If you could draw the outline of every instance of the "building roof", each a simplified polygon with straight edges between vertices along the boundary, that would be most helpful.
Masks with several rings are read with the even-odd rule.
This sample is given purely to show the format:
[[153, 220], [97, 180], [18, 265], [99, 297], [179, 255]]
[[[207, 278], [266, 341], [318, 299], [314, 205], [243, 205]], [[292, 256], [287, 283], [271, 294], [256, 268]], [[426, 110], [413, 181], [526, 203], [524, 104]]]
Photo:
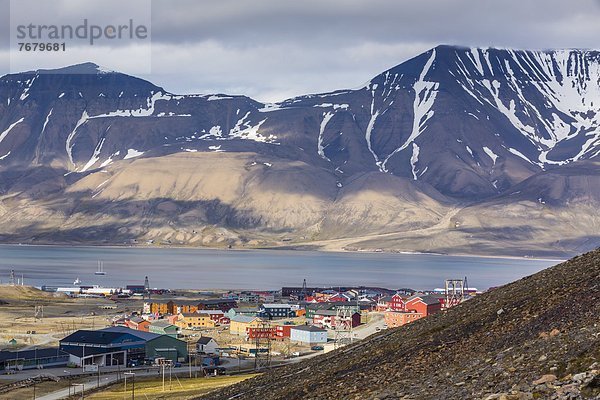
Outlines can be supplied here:
[[231, 319], [232, 322], [246, 323], [250, 323], [254, 321], [255, 320], [261, 320], [258, 317], [246, 316], [237, 315], [232, 318]]
[[314, 315], [335, 316], [337, 315], [337, 311], [333, 310], [325, 309], [327, 310], [321, 310], [315, 311]]
[[219, 315], [224, 315], [225, 313], [221, 310], [202, 310], [201, 314], [214, 315], [218, 314]]
[[307, 309], [320, 310], [324, 309], [328, 309], [334, 307], [334, 305], [333, 303], [323, 302], [318, 302], [316, 303], [311, 303], [307, 305]]
[[185, 318], [192, 318], [197, 317], [195, 318], [204, 317], [208, 316], [204, 313], [179, 313]]
[[154, 333], [136, 330], [132, 329], [122, 326], [115, 326], [113, 327], [108, 327], [100, 330], [106, 332], [111, 332], [129, 334], [133, 336], [137, 337], [146, 341], [152, 340], [156, 338], [161, 336], [161, 335]]
[[295, 330], [296, 330], [312, 332], [327, 332], [326, 329], [324, 329], [317, 327], [313, 325], [297, 325], [299, 326], [294, 326], [290, 329]]
[[[62, 339], [59, 343], [88, 343], [102, 345], [107, 345], [122, 342], [133, 337], [142, 340], [139, 336], [132, 335], [128, 333], [122, 332], [103, 331], [101, 330], [96, 331], [92, 330], [79, 330]], [[113, 327], [117, 329], [122, 327]], [[131, 330], [137, 332], [139, 331]]]
[[429, 295], [413, 295], [407, 300], [409, 301], [416, 300], [414, 299], [419, 299], [424, 303], [427, 305], [435, 305], [440, 303], [439, 298]]
[[206, 336], [201, 336], [196, 343], [198, 344], [205, 345], [209, 343], [214, 338]]
[[281, 304], [273, 303], [266, 303], [261, 305], [265, 308], [291, 308], [291, 305], [282, 303]]
[[[315, 311], [314, 315], [335, 316], [337, 315], [337, 310], [317, 310], [319, 311]], [[359, 313], [354, 310], [351, 310], [351, 315], [357, 314]]]
[[385, 296], [381, 298], [380, 297], [379, 302], [391, 302], [392, 300], [392, 296]]
[[22, 359], [28, 360], [62, 356], [66, 356], [69, 354], [56, 347], [52, 348], [41, 348], [29, 350], [19, 351], [8, 351], [4, 350], [0, 351], [0, 362], [3, 362], [11, 360]]
[[239, 313], [244, 312], [257, 312], [259, 311], [258, 307], [240, 307], [236, 308], [233, 308], [234, 311]]
[[151, 325], [152, 326], [161, 328], [176, 327], [176, 326], [172, 324], [167, 321], [163, 320], [157, 320], [159, 321], [152, 322]]

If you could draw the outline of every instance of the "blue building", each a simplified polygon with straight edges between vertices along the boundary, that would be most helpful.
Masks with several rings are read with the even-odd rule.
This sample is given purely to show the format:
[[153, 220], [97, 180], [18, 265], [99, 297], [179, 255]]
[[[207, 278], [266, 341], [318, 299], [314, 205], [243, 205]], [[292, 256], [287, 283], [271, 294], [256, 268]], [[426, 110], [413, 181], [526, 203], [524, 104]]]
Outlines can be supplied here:
[[54, 348], [40, 348], [23, 351], [0, 351], [0, 371], [17, 370], [22, 370], [40, 368], [61, 367], [67, 365], [69, 360], [69, 354], [56, 347]]
[[187, 342], [169, 336], [135, 330], [124, 327], [111, 327], [100, 330], [79, 330], [61, 340], [60, 349], [69, 354], [69, 362], [79, 366], [95, 364], [100, 366], [135, 365], [143, 364], [147, 360], [152, 361], [157, 358], [165, 358], [174, 362], [186, 360], [187, 356]]
[[262, 304], [259, 308], [258, 316], [265, 319], [286, 318], [291, 317], [295, 317], [296, 313], [292, 309], [291, 304]]

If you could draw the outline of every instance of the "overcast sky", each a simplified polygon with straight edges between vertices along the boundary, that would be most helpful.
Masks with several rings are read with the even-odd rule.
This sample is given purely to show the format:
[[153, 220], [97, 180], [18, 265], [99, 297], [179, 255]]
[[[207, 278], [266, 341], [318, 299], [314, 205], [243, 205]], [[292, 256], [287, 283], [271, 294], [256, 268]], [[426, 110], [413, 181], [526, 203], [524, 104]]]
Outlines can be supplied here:
[[[174, 93], [216, 93], [245, 94], [262, 101], [276, 101], [297, 95], [359, 86], [381, 72], [439, 44], [537, 49], [558, 48], [600, 48], [600, 2], [595, 0], [568, 1], [562, 0], [511, 0], [505, 1], [461, 0], [152, 0], [152, 57], [151, 74], [141, 76]], [[0, 75], [10, 71], [8, 0], [0, 0], [1, 11]], [[112, 69], [131, 72], [138, 61], [134, 52], [123, 51], [108, 59], [97, 59], [88, 54], [89, 60]], [[39, 0], [54, 4], [59, 15], [74, 12], [68, 1]], [[64, 65], [80, 62], [81, 53], [64, 56]], [[89, 0], [78, 0], [77, 11], [85, 14]], [[54, 65], [31, 65], [27, 69], [50, 67]], [[33, 8], [30, 15], [35, 19], [37, 10]], [[108, 10], [107, 15], [113, 15], [113, 10]]]

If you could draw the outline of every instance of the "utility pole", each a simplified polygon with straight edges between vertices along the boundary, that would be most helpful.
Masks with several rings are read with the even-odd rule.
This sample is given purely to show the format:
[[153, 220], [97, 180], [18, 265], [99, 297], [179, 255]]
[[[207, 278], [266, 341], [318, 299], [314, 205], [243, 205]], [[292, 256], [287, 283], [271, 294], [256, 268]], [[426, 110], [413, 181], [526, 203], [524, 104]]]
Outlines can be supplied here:
[[189, 371], [189, 377], [191, 380], [192, 376], [192, 355], [193, 345], [192, 347], [192, 351], [190, 348], [190, 344], [193, 344], [189, 341], [187, 342], [188, 352]]
[[255, 344], [256, 348], [255, 359], [255, 370], [258, 371], [264, 369], [271, 369], [271, 326], [269, 322], [261, 322], [255, 329]]
[[127, 377], [128, 375], [132, 376], [132, 400], [136, 399], [135, 398], [135, 373], [133, 372], [126, 372], [124, 373], [125, 379], [125, 394], [126, 392], [126, 385]]
[[334, 348], [339, 348], [351, 343], [353, 339], [353, 323], [352, 318], [355, 312], [354, 307], [350, 306], [341, 306], [336, 309], [335, 322], [335, 329]]

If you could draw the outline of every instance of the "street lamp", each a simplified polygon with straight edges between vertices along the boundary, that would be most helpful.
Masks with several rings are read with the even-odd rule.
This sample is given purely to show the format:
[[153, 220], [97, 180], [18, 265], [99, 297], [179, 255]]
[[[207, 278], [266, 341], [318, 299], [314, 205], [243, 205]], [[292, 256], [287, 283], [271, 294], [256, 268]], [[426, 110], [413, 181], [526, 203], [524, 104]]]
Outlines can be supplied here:
[[127, 381], [127, 377], [128, 375], [132, 376], [132, 400], [136, 399], [135, 398], [135, 373], [133, 372], [126, 372], [124, 373], [125, 379], [125, 392], [126, 390]]

